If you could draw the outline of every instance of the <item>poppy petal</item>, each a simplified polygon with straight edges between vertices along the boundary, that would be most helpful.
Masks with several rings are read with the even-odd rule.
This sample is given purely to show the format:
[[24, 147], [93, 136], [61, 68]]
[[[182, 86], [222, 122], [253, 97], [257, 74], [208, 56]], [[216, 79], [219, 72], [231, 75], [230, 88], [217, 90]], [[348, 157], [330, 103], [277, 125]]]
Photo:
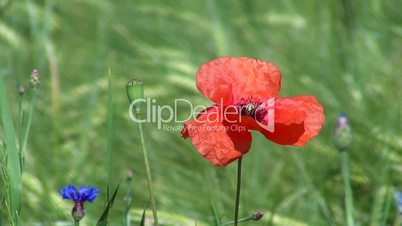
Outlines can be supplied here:
[[196, 80], [196, 85], [201, 93], [216, 103], [226, 106], [239, 102], [243, 98], [253, 98], [253, 101], [260, 101], [269, 99], [278, 96], [281, 84], [281, 75], [279, 70], [275, 65], [270, 62], [264, 61], [257, 59], [243, 57], [239, 58], [227, 57], [222, 57], [206, 63], [201, 66], [197, 73]]
[[270, 132], [264, 129], [260, 130], [266, 138], [276, 143], [284, 145], [302, 146], [310, 139], [318, 135], [325, 120], [324, 111], [321, 105], [314, 96], [297, 96], [299, 97], [281, 98], [275, 99], [275, 117], [274, 132]]
[[251, 133], [247, 131], [233, 130], [231, 126], [234, 125], [223, 121], [218, 106], [211, 107], [205, 112], [199, 115], [196, 120], [186, 122], [182, 131], [182, 136], [185, 138], [190, 137], [192, 143], [200, 154], [213, 164], [219, 166], [225, 166], [237, 159], [249, 151], [251, 143]]

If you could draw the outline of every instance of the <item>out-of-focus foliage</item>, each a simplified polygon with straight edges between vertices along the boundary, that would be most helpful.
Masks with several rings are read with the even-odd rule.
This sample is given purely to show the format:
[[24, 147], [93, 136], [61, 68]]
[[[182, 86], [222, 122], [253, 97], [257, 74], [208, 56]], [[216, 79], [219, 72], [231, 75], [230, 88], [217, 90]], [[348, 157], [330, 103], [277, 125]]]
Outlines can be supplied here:
[[[331, 131], [339, 112], [348, 112], [353, 132], [353, 143], [350, 149], [351, 181], [354, 193], [356, 222], [363, 225], [393, 224], [396, 214], [392, 199], [394, 191], [402, 188], [402, 112], [401, 105], [402, 93], [401, 60], [402, 44], [402, 19], [399, 0], [282, 1], [252, 0], [206, 0], [184, 1], [162, 0], [122, 0], [116, 1], [96, 0], [0, 0], [0, 72], [7, 84], [13, 112], [17, 112], [18, 85], [28, 83], [30, 72], [35, 68], [41, 72], [41, 82], [23, 178], [22, 217], [24, 224], [39, 222], [47, 223], [70, 220], [70, 206], [58, 196], [57, 190], [66, 184], [92, 184], [102, 188], [100, 201], [105, 198], [107, 178], [107, 95], [108, 69], [111, 68], [114, 101], [113, 160], [114, 183], [124, 180], [125, 171], [133, 170], [133, 206], [142, 210], [148, 202], [145, 174], [137, 131], [128, 116], [128, 103], [125, 91], [125, 83], [134, 77], [144, 81], [146, 97], [156, 98], [158, 104], [174, 105], [175, 98], [186, 98], [197, 104], [209, 105], [209, 101], [198, 93], [194, 84], [194, 75], [199, 65], [214, 58], [227, 55], [256, 57], [274, 62], [282, 70], [282, 96], [309, 94], [315, 95], [325, 107], [327, 121], [320, 135], [301, 148], [278, 146], [255, 134], [252, 149], [244, 158], [244, 181], [241, 202], [241, 216], [247, 216], [256, 209], [267, 210], [263, 225], [277, 222], [276, 215], [304, 225], [344, 225], [343, 188], [339, 165], [339, 155], [331, 143]], [[214, 222], [209, 203], [213, 200], [224, 221], [232, 219], [235, 188], [235, 165], [224, 168], [214, 168], [194, 150], [189, 141], [181, 139], [179, 130], [171, 132], [158, 129], [156, 124], [147, 124], [145, 130], [154, 180], [158, 207], [162, 212], [181, 215], [199, 222]], [[123, 193], [128, 189], [123, 183], [111, 214], [115, 226], [121, 222], [124, 209]], [[86, 206], [88, 213], [83, 222], [93, 226], [105, 203], [97, 202]], [[187, 118], [189, 107], [182, 104], [178, 110], [179, 119]], [[173, 126], [181, 123], [167, 123]]]

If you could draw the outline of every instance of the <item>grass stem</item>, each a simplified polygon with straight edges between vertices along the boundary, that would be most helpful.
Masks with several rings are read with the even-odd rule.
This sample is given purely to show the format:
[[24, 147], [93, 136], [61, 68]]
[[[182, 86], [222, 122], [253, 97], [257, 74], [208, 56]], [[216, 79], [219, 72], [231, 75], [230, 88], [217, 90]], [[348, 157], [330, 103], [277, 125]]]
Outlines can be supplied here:
[[214, 216], [214, 220], [215, 226], [220, 226], [221, 224], [221, 223], [217, 209], [214, 202], [212, 200], [211, 203], [212, 211]]
[[[108, 160], [108, 187], [110, 188], [112, 185], [112, 174], [113, 144], [113, 104], [112, 87], [111, 72], [109, 67], [108, 90], [108, 100], [107, 121], [107, 140]], [[108, 190], [107, 198], [109, 202], [110, 194], [110, 189], [109, 189]]]
[[17, 125], [18, 135], [18, 143], [20, 163], [21, 173], [22, 171], [22, 144], [23, 138], [22, 140], [23, 134], [23, 113], [23, 100], [24, 95], [19, 95], [18, 115]]
[[35, 105], [37, 93], [37, 88], [33, 88], [33, 91], [30, 105], [30, 109], [28, 115], [28, 119], [26, 128], [22, 145], [21, 152], [21, 160], [20, 158], [21, 166], [21, 172], [23, 171], [24, 167], [25, 157], [27, 144], [32, 122]]
[[0, 74], [0, 113], [2, 136], [4, 136], [5, 148], [3, 146], [1, 156], [1, 160], [6, 162], [6, 164], [1, 164], [0, 167], [3, 175], [2, 188], [5, 192], [5, 198], [4, 203], [6, 207], [9, 218], [9, 224], [13, 226], [19, 225], [18, 224], [21, 202], [21, 195], [22, 181], [21, 176], [19, 156], [16, 140], [17, 135], [14, 127], [12, 115], [9, 107], [8, 102], [6, 91], [4, 84], [3, 78]]

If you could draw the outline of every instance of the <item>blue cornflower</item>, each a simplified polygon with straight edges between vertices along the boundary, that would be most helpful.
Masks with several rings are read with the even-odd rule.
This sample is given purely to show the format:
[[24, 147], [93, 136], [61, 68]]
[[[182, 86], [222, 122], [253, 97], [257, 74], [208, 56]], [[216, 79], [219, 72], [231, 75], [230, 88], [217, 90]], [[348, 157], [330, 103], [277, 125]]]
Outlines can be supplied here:
[[59, 192], [63, 199], [69, 199], [75, 202], [75, 204], [72, 210], [72, 215], [75, 221], [78, 222], [84, 217], [85, 213], [84, 203], [88, 201], [89, 202], [90, 202], [94, 201], [98, 194], [99, 190], [95, 188], [93, 188], [90, 184], [87, 188], [81, 185], [78, 189], [73, 185], [68, 185], [61, 189]]
[[342, 112], [342, 113], [339, 114], [337, 120], [336, 127], [340, 128], [338, 127], [342, 128], [348, 125], [348, 116], [347, 114]]
[[402, 192], [396, 192], [395, 195], [395, 199], [397, 206], [398, 211], [401, 216], [402, 216]]
[[74, 185], [68, 185], [61, 189], [59, 192], [63, 199], [68, 199], [72, 200], [77, 203], [83, 203], [87, 201], [90, 202], [94, 201], [99, 191], [98, 189], [94, 188], [90, 185], [87, 187], [85, 187], [81, 185], [78, 190]]

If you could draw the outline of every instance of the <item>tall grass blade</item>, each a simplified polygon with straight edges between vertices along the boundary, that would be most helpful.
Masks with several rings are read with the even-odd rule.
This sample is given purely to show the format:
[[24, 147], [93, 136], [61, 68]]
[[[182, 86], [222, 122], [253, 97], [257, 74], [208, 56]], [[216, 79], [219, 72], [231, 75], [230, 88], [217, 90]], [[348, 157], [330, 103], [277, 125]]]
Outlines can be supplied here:
[[218, 212], [217, 213], [217, 209], [215, 204], [212, 200], [211, 202], [211, 205], [212, 211], [214, 218], [214, 222], [216, 226], [220, 226], [221, 224], [221, 223]]
[[17, 221], [20, 207], [20, 196], [22, 183], [21, 176], [20, 166], [16, 141], [16, 136], [12, 118], [8, 103], [2, 75], [0, 77], [0, 109], [2, 125], [5, 138], [6, 145], [7, 161], [6, 172], [8, 176], [9, 180], [8, 188], [10, 200], [6, 200], [9, 202], [11, 213], [9, 213], [14, 220]]
[[[108, 187], [112, 186], [112, 167], [113, 147], [113, 104], [112, 87], [111, 72], [109, 67], [108, 89], [108, 101], [107, 122], [107, 140], [108, 160]], [[108, 189], [107, 197], [109, 201], [109, 199], [110, 195]]]
[[147, 208], [144, 208], [141, 219], [140, 226], [144, 226], [145, 224], [146, 209]]
[[387, 185], [386, 197], [385, 198], [384, 210], [382, 216], [381, 222], [380, 225], [382, 226], [386, 226], [387, 224], [388, 215], [390, 214], [390, 211], [392, 204], [395, 204], [391, 201], [393, 201], [393, 197], [392, 193], [388, 187]]
[[[5, 175], [6, 171], [6, 170], [2, 167], [6, 165], [6, 163], [5, 158], [6, 160], [5, 147], [3, 142], [0, 138], [0, 166], [3, 166], [1, 167], [0, 168], [0, 173], [1, 177], [0, 178], [3, 183], [4, 188], [7, 180], [7, 176]], [[1, 187], [0, 188], [0, 203], [1, 207], [3, 207], [4, 203], [6, 199], [4, 194], [6, 189]], [[3, 213], [3, 209], [4, 208], [0, 208], [0, 226], [2, 225], [2, 216], [4, 216]]]
[[325, 200], [317, 189], [311, 178], [308, 173], [303, 162], [302, 162], [300, 158], [296, 153], [292, 153], [293, 158], [296, 162], [298, 168], [307, 184], [306, 184], [312, 192], [312, 194], [315, 198], [315, 202], [319, 205], [324, 216], [328, 224], [332, 226], [335, 225], [335, 224]]
[[108, 221], [108, 217], [111, 209], [113, 206], [114, 201], [116, 197], [120, 185], [118, 185], [115, 190], [111, 198], [108, 202], [108, 203], [103, 212], [96, 225], [97, 226], [106, 226]]
[[106, 206], [109, 201], [110, 199], [110, 186], [111, 185], [107, 184], [106, 189], [106, 197], [105, 204]]

